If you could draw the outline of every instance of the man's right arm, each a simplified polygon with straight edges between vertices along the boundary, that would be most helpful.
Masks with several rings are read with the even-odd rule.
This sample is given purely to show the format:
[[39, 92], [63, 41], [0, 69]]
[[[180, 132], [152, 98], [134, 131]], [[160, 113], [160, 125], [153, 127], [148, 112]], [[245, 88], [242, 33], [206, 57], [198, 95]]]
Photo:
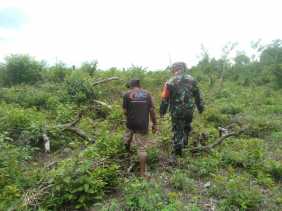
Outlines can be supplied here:
[[169, 102], [170, 92], [168, 84], [166, 83], [164, 86], [161, 96], [160, 112], [160, 116], [163, 117], [166, 113], [169, 106]]

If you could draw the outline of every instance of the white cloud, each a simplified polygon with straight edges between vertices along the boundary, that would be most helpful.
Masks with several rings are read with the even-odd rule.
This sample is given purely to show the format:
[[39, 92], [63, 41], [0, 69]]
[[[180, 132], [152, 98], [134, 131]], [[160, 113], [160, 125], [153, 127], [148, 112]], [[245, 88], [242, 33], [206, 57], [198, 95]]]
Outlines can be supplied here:
[[280, 22], [282, 15], [279, 10], [281, 3], [275, 0], [247, 1], [216, 0], [212, 1], [204, 0], [86, 0], [75, 1], [63, 0], [58, 1], [52, 0], [47, 1], [29, 0], [24, 1], [18, 0], [1, 1], [0, 8], [9, 7], [16, 7], [22, 10], [27, 16], [27, 22], [21, 30], [16, 32], [7, 32], [0, 31], [0, 37], [8, 37], [10, 41], [0, 40], [0, 58], [11, 53], [27, 53], [40, 59], [45, 59], [52, 63], [57, 58], [69, 64], [78, 64], [87, 60], [97, 59], [101, 68], [107, 68], [112, 66], [127, 67], [133, 64], [153, 68], [163, 68], [169, 64], [169, 53], [174, 61], [182, 60], [190, 64], [195, 63], [200, 52], [200, 45], [204, 44], [212, 55], [219, 56], [222, 48], [227, 41], [236, 41], [240, 43], [240, 47], [247, 49], [250, 41], [261, 38], [266, 41], [282, 37]]

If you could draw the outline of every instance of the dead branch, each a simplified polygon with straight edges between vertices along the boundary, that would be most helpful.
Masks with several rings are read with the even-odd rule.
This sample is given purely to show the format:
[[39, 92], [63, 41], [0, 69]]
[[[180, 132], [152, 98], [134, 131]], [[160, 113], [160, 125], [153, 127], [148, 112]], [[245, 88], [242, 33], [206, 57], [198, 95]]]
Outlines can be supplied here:
[[50, 169], [57, 165], [58, 161], [56, 160], [54, 161], [53, 161], [49, 163], [45, 166], [43, 166], [47, 169]]
[[74, 133], [83, 139], [90, 141], [91, 141], [91, 138], [88, 137], [84, 131], [79, 128], [75, 127], [66, 127], [68, 128], [64, 128], [63, 131], [66, 130], [67, 130]]
[[46, 133], [45, 132], [42, 136], [44, 143], [45, 153], [49, 153], [50, 151], [50, 140]]
[[103, 83], [115, 80], [119, 80], [119, 78], [117, 77], [111, 77], [109, 78], [100, 80], [93, 83], [93, 86], [96, 86], [102, 83]]
[[83, 139], [90, 141], [91, 141], [91, 137], [90, 139], [85, 132], [79, 128], [77, 127], [75, 127], [80, 121], [83, 115], [83, 111], [80, 111], [77, 116], [72, 122], [57, 126], [63, 131], [70, 131], [74, 133]]
[[[37, 208], [40, 203], [40, 199], [43, 198], [41, 197], [49, 193], [50, 188], [54, 185], [52, 184], [48, 184], [42, 184], [38, 187], [33, 189], [28, 190], [23, 196], [22, 198], [23, 202], [23, 207], [30, 207]], [[17, 208], [19, 208], [18, 206]]]
[[194, 147], [189, 150], [194, 152], [198, 151], [208, 151], [217, 146], [223, 143], [226, 139], [231, 137], [238, 136], [244, 132], [246, 130], [242, 129], [240, 131], [236, 132], [232, 132], [222, 136], [213, 143], [209, 145], [205, 146]]
[[111, 105], [109, 105], [106, 103], [101, 101], [95, 100], [93, 101], [99, 105], [106, 107], [106, 108], [111, 110], [112, 109]]
[[58, 127], [65, 129], [71, 127], [73, 127], [79, 123], [83, 115], [83, 111], [80, 111], [77, 116], [72, 122], [61, 125]]

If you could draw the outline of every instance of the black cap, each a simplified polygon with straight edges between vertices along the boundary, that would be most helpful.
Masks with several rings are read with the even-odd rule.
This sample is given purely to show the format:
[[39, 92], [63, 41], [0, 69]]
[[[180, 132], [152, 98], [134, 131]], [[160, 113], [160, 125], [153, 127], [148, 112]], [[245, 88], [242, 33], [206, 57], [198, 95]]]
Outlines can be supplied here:
[[140, 87], [140, 80], [138, 79], [132, 79], [128, 81], [126, 85], [127, 88]]

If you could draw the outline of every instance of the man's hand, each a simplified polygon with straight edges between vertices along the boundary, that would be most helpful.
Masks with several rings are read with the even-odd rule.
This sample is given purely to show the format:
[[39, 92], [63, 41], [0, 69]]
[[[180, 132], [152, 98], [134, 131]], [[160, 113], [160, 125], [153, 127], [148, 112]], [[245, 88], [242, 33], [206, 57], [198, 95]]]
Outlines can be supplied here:
[[159, 130], [156, 124], [153, 124], [152, 127], [152, 133], [155, 134], [155, 133], [159, 132]]

